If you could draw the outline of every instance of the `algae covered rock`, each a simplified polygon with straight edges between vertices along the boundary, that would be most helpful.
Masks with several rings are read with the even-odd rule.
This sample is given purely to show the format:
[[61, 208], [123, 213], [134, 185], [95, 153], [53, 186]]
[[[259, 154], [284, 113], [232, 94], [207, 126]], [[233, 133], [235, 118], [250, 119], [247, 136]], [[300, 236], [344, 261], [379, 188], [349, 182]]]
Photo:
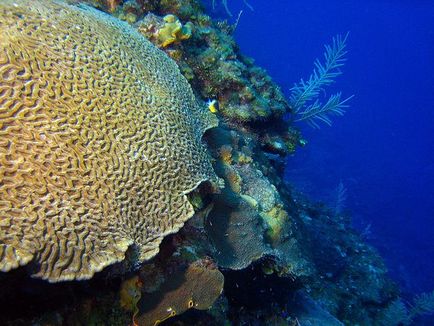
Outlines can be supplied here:
[[219, 266], [230, 269], [239, 270], [246, 268], [253, 262], [272, 252], [271, 248], [266, 242], [264, 238], [265, 229], [263, 225], [256, 209], [248, 202], [235, 194], [225, 190], [222, 195], [215, 196], [214, 200], [215, 206], [207, 218], [206, 229], [208, 235], [215, 249], [214, 255]]
[[216, 178], [201, 138], [204, 132], [217, 124], [216, 118], [198, 104], [189, 85], [174, 62], [128, 25], [86, 6], [73, 6], [53, 1], [5, 0], [0, 3], [0, 271], [8, 271], [33, 262], [34, 276], [52, 281], [88, 279], [106, 266], [123, 260], [128, 246], [136, 249], [139, 262], [149, 259], [157, 254], [161, 240], [168, 234], [178, 231], [195, 212], [186, 195], [201, 183]]

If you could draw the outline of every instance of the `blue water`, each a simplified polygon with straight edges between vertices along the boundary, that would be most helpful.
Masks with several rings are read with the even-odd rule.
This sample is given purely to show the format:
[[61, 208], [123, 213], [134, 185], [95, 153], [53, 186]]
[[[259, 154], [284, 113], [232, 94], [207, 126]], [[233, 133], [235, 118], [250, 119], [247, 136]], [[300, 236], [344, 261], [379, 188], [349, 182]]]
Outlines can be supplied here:
[[[390, 1], [372, 0], [364, 1], [312, 0], [270, 1], [250, 0], [254, 13], [245, 7], [241, 0], [228, 0], [235, 17], [239, 10], [244, 9], [235, 34], [242, 52], [254, 58], [257, 64], [265, 68], [286, 93], [302, 77], [307, 79], [312, 70], [315, 58], [322, 56], [324, 44], [329, 43], [334, 35], [350, 32], [348, 61], [336, 83], [329, 91], [341, 90], [345, 96], [355, 95], [345, 116], [334, 119], [334, 126], [316, 130], [299, 123], [309, 144], [287, 160], [287, 179], [301, 190], [316, 199], [333, 202], [336, 187], [341, 180], [347, 190], [346, 206], [352, 213], [355, 226], [366, 231], [366, 239], [376, 246], [385, 259], [393, 278], [400, 283], [405, 293], [415, 293], [434, 290], [434, 3], [430, 1]], [[217, 14], [225, 16], [221, 9]]]

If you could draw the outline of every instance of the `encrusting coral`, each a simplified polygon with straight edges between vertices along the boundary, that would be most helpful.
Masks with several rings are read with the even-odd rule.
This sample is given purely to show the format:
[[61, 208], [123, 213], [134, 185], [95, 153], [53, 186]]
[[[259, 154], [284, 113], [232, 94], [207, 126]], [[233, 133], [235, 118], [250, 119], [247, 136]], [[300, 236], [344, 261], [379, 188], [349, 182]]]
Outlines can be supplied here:
[[208, 217], [205, 229], [215, 249], [215, 258], [220, 266], [236, 270], [242, 269], [247, 267], [253, 262], [272, 252], [271, 248], [266, 242], [264, 238], [265, 229], [261, 222], [256, 208], [251, 201], [246, 200], [236, 194], [227, 190], [221, 195], [216, 195], [214, 200], [215, 206]]
[[181, 42], [190, 38], [192, 34], [192, 23], [190, 22], [183, 25], [176, 16], [171, 14], [161, 17], [155, 15], [149, 12], [136, 26], [137, 30], [159, 47], [165, 48], [172, 44]]
[[192, 23], [188, 23], [183, 26], [177, 17], [173, 15], [166, 15], [163, 19], [165, 23], [163, 28], [160, 29], [158, 33], [158, 40], [162, 47], [166, 47], [172, 43], [181, 41], [190, 38], [192, 32], [191, 27]]
[[158, 292], [143, 295], [138, 305], [139, 313], [136, 319], [137, 324], [141, 326], [150, 326], [157, 325], [167, 319], [180, 314], [189, 309], [205, 310], [210, 308], [223, 291], [224, 277], [211, 260], [205, 259], [201, 259], [190, 264], [187, 269], [174, 272], [166, 282], [162, 284]]
[[137, 252], [137, 261], [141, 262], [156, 255], [163, 237], [178, 230], [195, 213], [186, 195], [206, 180], [217, 181], [201, 138], [204, 132], [218, 123], [215, 116], [197, 102], [189, 85], [174, 62], [128, 25], [86, 6], [73, 6], [53, 1], [7, 0], [0, 3], [0, 160], [0, 271], [7, 271], [34, 262], [34, 276], [52, 281], [87, 279], [107, 266], [124, 259], [126, 250], [132, 245]]

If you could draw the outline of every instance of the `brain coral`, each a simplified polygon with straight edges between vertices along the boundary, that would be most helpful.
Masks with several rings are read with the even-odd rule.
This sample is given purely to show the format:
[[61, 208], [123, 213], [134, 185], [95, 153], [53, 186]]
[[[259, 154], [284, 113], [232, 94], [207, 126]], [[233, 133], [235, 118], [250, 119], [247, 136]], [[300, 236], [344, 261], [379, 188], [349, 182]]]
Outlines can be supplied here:
[[52, 281], [91, 278], [94, 273], [115, 262], [122, 261], [129, 246], [136, 248], [140, 262], [157, 254], [162, 237], [178, 230], [195, 212], [185, 196], [204, 181], [216, 178], [201, 138], [205, 130], [217, 124], [216, 118], [197, 103], [190, 87], [174, 62], [126, 24], [88, 7], [75, 7], [56, 1], [2, 0], [0, 4], [0, 271], [8, 271], [33, 261], [34, 276]]

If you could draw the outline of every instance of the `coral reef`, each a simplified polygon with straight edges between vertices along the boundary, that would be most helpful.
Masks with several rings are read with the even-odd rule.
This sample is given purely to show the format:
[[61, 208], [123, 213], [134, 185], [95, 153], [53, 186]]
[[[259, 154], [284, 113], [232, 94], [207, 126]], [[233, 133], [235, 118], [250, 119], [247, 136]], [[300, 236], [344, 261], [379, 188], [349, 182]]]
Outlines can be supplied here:
[[210, 308], [223, 291], [224, 277], [212, 262], [204, 259], [191, 263], [186, 270], [175, 271], [169, 275], [164, 283], [159, 287], [158, 291], [143, 295], [138, 305], [139, 313], [135, 321], [137, 324], [145, 326], [150, 325], [155, 325], [167, 319], [182, 313], [189, 309], [206, 310]]
[[350, 325], [354, 324], [369, 325], [378, 319], [378, 312], [384, 309], [384, 305], [398, 295], [397, 289], [387, 276], [387, 271], [379, 255], [369, 246], [361, 242], [360, 238], [350, 227], [350, 222], [344, 215], [336, 216], [332, 209], [312, 205], [302, 197], [296, 197], [299, 204], [299, 213], [303, 221], [305, 230], [309, 236], [306, 244], [311, 248], [312, 260], [316, 270], [315, 277], [307, 286], [308, 291], [313, 299], [344, 323]]
[[[182, 72], [190, 72], [187, 77], [204, 98], [213, 98], [218, 99], [221, 113], [225, 117], [243, 122], [263, 120], [275, 116], [282, 116], [289, 108], [281, 92], [264, 70], [254, 66], [251, 60], [241, 56], [230, 34], [231, 26], [223, 25], [219, 28], [206, 15], [200, 14], [184, 18], [189, 20], [194, 31], [189, 41], [190, 47], [175, 47], [168, 55], [176, 51], [181, 51], [182, 55], [172, 56], [180, 66]], [[152, 40], [157, 24], [154, 19], [144, 19], [138, 23], [139, 31]], [[179, 16], [178, 11], [173, 12]]]
[[154, 256], [163, 237], [178, 230], [195, 213], [186, 195], [204, 181], [216, 179], [201, 137], [205, 130], [218, 124], [215, 116], [197, 102], [188, 84], [173, 61], [127, 25], [89, 8], [75, 7], [49, 1], [34, 2], [23, 1], [3, 1], [0, 5], [0, 29], [1, 39], [0, 66], [2, 77], [1, 94], [0, 194], [1, 198], [0, 269], [7, 271], [34, 261], [35, 276], [54, 281], [89, 278], [106, 266], [124, 259], [126, 249], [134, 244], [141, 262]]
[[161, 17], [155, 15], [151, 13], [149, 13], [140, 21], [137, 27], [139, 31], [158, 46], [164, 48], [170, 45], [190, 38], [192, 31], [192, 25], [190, 22], [183, 25], [176, 16], [171, 14]]
[[191, 27], [191, 23], [188, 23], [183, 26], [177, 17], [173, 15], [167, 15], [163, 17], [165, 23], [163, 27], [159, 30], [158, 35], [158, 40], [162, 47], [166, 47], [171, 44], [175, 42], [179, 42], [186, 39], [190, 38], [192, 32]]
[[251, 204], [242, 198], [237, 196], [233, 193], [225, 193], [227, 194], [215, 196], [214, 203], [215, 207], [208, 217], [206, 227], [207, 232], [214, 247], [215, 251], [214, 255], [220, 267], [235, 269], [242, 269], [247, 267], [254, 261], [259, 259], [268, 253], [271, 253], [271, 248], [264, 242], [264, 227], [262, 224], [257, 211]]
[[417, 321], [416, 318], [424, 315], [428, 316], [434, 314], [434, 291], [428, 293], [422, 293], [414, 297], [411, 303], [405, 304], [403, 300], [400, 298], [390, 303], [385, 310], [381, 312], [379, 320], [380, 322], [379, 324], [383, 326], [396, 325], [414, 325], [418, 323], [423, 323], [423, 321]]
[[[401, 309], [397, 287], [389, 280], [382, 260], [350, 226], [350, 219], [344, 213], [310, 201], [281, 180], [284, 157], [306, 143], [291, 122], [282, 118], [292, 110], [268, 74], [240, 53], [231, 35], [235, 26], [214, 21], [204, 13], [196, 0], [83, 1], [128, 22], [130, 26], [83, 6], [68, 6], [46, 0], [35, 5], [28, 0], [19, 0], [17, 4], [28, 3], [26, 7], [11, 7], [12, 0], [1, 3], [0, 58], [8, 53], [4, 45], [15, 45], [14, 55], [31, 44], [32, 48], [15, 59], [16, 66], [29, 59], [33, 50], [46, 59], [38, 81], [48, 81], [25, 88], [17, 114], [4, 122], [20, 118], [21, 125], [34, 127], [14, 140], [18, 147], [0, 142], [1, 150], [15, 150], [21, 155], [40, 149], [32, 170], [28, 170], [27, 160], [5, 155], [0, 160], [2, 181], [19, 180], [20, 184], [3, 182], [0, 187], [18, 186], [11, 191], [0, 194], [10, 204], [0, 207], [16, 223], [7, 234], [6, 223], [0, 224], [2, 249], [15, 247], [16, 258], [34, 260], [37, 275], [53, 281], [91, 277], [96, 269], [89, 273], [83, 268], [93, 265], [50, 265], [61, 257], [66, 253], [48, 245], [57, 243], [102, 264], [97, 252], [112, 252], [110, 239], [124, 243], [115, 261], [123, 261], [95, 274], [89, 281], [50, 284], [28, 278], [27, 269], [16, 269], [0, 275], [0, 307], [6, 310], [0, 316], [0, 324], [23, 325], [35, 324], [44, 325], [80, 324], [87, 325], [230, 325], [378, 325]], [[49, 175], [50, 187], [43, 187], [32, 179], [33, 199], [46, 200], [50, 208], [35, 215], [17, 215], [20, 196], [27, 189], [28, 175], [37, 169]], [[0, 87], [28, 82], [29, 78], [0, 60], [0, 69], [6, 81]], [[29, 36], [22, 36], [25, 18], [36, 11], [38, 26]], [[86, 251], [68, 239], [81, 230], [87, 232]], [[68, 214], [92, 219], [91, 229], [86, 223], [69, 225]], [[63, 85], [64, 79], [71, 88], [48, 88], [50, 72]], [[54, 44], [70, 50], [56, 53], [57, 46], [47, 46], [44, 35], [56, 36]], [[79, 200], [82, 189], [92, 206], [69, 206]], [[22, 168], [23, 174], [10, 179], [13, 163]], [[76, 123], [85, 142], [71, 138]], [[76, 18], [66, 31], [63, 24], [71, 14]], [[18, 132], [17, 126], [9, 125], [0, 132]], [[32, 209], [31, 203], [22, 199], [26, 214]], [[65, 109], [58, 120], [53, 107]], [[46, 20], [39, 19], [45, 12], [53, 14]], [[39, 134], [42, 123], [51, 128]], [[34, 241], [42, 241], [45, 247], [33, 246]], [[46, 114], [31, 120], [33, 112]], [[41, 61], [34, 61], [31, 68], [42, 66]], [[33, 93], [39, 95], [36, 101], [28, 101]], [[50, 236], [40, 237], [41, 229]], [[30, 245], [41, 251], [28, 251]], [[97, 40], [86, 36], [101, 35]], [[0, 97], [6, 104], [10, 97]], [[87, 168], [82, 175], [77, 168]]]

